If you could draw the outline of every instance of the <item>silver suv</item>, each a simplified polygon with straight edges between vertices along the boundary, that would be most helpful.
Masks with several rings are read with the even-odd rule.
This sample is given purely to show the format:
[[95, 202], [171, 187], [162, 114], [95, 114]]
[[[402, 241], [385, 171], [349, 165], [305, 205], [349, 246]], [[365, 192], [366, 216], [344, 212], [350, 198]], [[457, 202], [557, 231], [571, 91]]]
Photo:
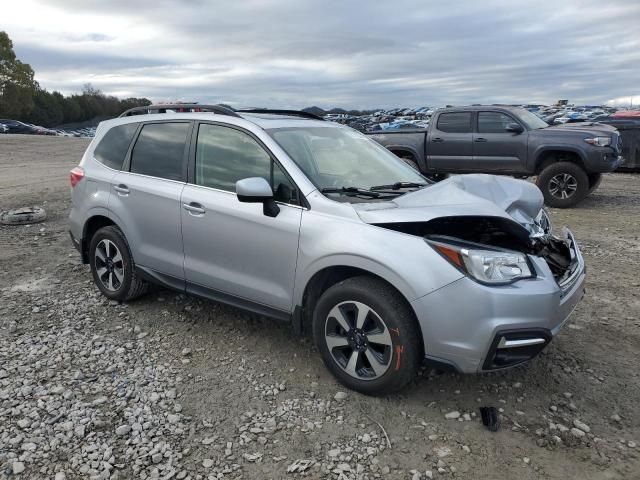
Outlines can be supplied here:
[[146, 293], [149, 283], [223, 302], [293, 324], [295, 332], [312, 335], [327, 367], [344, 385], [367, 394], [395, 391], [411, 380], [423, 359], [462, 372], [481, 372], [513, 366], [533, 358], [558, 332], [584, 293], [585, 267], [579, 248], [568, 229], [554, 237], [538, 187], [525, 181], [489, 175], [461, 175], [433, 184], [378, 144], [353, 129], [300, 112], [255, 110], [236, 111], [220, 106], [168, 105], [129, 110], [123, 117], [101, 123], [79, 166], [71, 171], [72, 201], [70, 231], [73, 242], [91, 268], [96, 285], [108, 299], [127, 301]]

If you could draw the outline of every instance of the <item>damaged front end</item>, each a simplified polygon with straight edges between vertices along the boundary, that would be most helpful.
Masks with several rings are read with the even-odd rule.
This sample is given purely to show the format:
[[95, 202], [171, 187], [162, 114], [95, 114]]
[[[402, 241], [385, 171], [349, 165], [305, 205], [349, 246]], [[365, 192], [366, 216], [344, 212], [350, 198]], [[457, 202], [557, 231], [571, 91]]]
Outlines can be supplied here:
[[391, 223], [377, 224], [377, 226], [422, 237], [439, 253], [460, 270], [481, 283], [499, 285], [535, 276], [535, 270], [528, 260], [527, 254], [544, 259], [559, 286], [565, 286], [580, 267], [575, 247], [575, 241], [569, 230], [563, 229], [561, 236], [554, 236], [547, 213], [541, 210], [535, 221], [526, 227], [505, 217], [478, 216], [464, 216], [438, 217], [425, 222]]

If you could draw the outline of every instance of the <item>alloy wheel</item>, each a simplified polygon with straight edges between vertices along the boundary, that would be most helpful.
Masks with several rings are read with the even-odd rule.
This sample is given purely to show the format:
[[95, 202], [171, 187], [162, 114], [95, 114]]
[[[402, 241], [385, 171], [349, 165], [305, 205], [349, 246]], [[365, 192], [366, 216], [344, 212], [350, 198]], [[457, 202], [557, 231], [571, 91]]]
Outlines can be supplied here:
[[120, 289], [124, 281], [125, 267], [121, 253], [115, 244], [111, 241], [107, 239], [103, 239], [97, 245], [95, 251], [95, 267], [97, 275], [103, 285], [107, 290], [115, 292]]
[[393, 352], [393, 346], [389, 330], [380, 316], [370, 307], [360, 302], [352, 301], [345, 301], [335, 306], [329, 313], [325, 321], [325, 341], [332, 358], [342, 370], [352, 377], [361, 380], [374, 380], [384, 375], [390, 366]]
[[561, 173], [552, 177], [549, 182], [549, 191], [552, 196], [559, 199], [566, 199], [574, 195], [578, 187], [578, 183], [576, 178], [570, 174], [566, 173]]

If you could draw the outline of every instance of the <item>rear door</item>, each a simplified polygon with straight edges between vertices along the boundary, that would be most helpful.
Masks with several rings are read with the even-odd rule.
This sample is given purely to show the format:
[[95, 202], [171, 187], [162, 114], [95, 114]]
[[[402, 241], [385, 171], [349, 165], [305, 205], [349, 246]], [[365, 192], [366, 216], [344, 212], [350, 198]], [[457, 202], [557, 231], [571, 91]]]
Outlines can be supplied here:
[[526, 172], [527, 140], [527, 131], [523, 128], [523, 132], [519, 133], [507, 131], [507, 125], [515, 123], [520, 124], [514, 117], [503, 112], [491, 111], [480, 111], [477, 115], [477, 128], [474, 134], [473, 149], [474, 163], [479, 171], [520, 172]]
[[[291, 311], [302, 207], [297, 188], [271, 154], [258, 139], [245, 130], [227, 125], [201, 123], [195, 133], [191, 158], [190, 181], [182, 193], [182, 218], [187, 290], [199, 294], [274, 316], [287, 316]], [[281, 211], [276, 217], [265, 216], [261, 203], [240, 203], [235, 192], [235, 182], [247, 177], [264, 177], [271, 185]]]
[[437, 117], [436, 122], [431, 127], [427, 139], [426, 152], [428, 156], [428, 164], [430, 168], [438, 172], [456, 172], [473, 171], [473, 154], [472, 150], [473, 138], [472, 120], [473, 112], [462, 111], [464, 112], [452, 112], [440, 113]]
[[138, 136], [132, 147], [124, 169], [113, 177], [109, 208], [124, 232], [137, 265], [179, 280], [177, 286], [184, 278], [180, 197], [185, 184], [188, 152], [187, 143], [193, 123], [186, 121], [146, 122], [141, 125]]

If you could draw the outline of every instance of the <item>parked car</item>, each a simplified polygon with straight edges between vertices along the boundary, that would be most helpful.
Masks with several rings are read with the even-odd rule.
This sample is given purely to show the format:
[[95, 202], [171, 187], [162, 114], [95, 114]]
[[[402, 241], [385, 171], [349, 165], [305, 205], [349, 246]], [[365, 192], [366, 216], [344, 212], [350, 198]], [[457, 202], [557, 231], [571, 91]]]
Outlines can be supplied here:
[[540, 191], [530, 182], [492, 175], [462, 175], [434, 184], [373, 141], [353, 129], [299, 112], [258, 110], [236, 111], [220, 106], [197, 106], [206, 113], [190, 112], [186, 112], [127, 116], [101, 123], [79, 166], [71, 170], [70, 234], [85, 263], [89, 263], [97, 288], [110, 300], [129, 301], [145, 293], [149, 283], [223, 302], [293, 324], [294, 331], [312, 335], [327, 368], [347, 387], [369, 394], [395, 391], [411, 381], [423, 359], [467, 373], [490, 371], [520, 364], [536, 356], [560, 330], [584, 293], [585, 264], [575, 239], [568, 230], [554, 237]]
[[16, 120], [6, 119], [0, 119], [0, 122], [8, 128], [8, 131], [5, 133], [20, 134], [38, 134], [38, 130], [32, 125], [21, 122]]
[[427, 130], [370, 133], [372, 138], [403, 158], [409, 164], [424, 174], [438, 176], [451, 173], [470, 173], [477, 172], [523, 176], [537, 175], [537, 184], [544, 196], [546, 205], [562, 208], [574, 206], [598, 186], [602, 173], [612, 171], [622, 164], [620, 135], [614, 127], [600, 124], [571, 128], [551, 127], [534, 114], [520, 107], [494, 106], [473, 106], [438, 111], [434, 115]]

